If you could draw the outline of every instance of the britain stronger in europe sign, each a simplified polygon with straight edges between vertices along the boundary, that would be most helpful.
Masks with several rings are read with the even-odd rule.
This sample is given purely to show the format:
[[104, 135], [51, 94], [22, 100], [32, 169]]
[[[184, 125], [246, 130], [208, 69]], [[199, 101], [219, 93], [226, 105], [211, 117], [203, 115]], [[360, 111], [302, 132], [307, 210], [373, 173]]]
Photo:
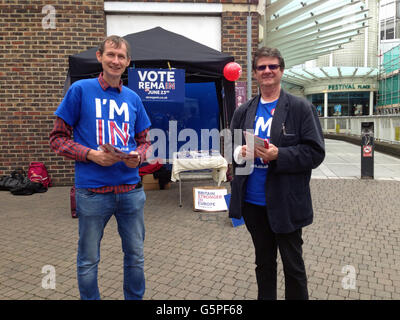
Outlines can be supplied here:
[[130, 68], [128, 71], [128, 87], [137, 93], [143, 101], [178, 102], [184, 102], [185, 92], [185, 69], [136, 69]]

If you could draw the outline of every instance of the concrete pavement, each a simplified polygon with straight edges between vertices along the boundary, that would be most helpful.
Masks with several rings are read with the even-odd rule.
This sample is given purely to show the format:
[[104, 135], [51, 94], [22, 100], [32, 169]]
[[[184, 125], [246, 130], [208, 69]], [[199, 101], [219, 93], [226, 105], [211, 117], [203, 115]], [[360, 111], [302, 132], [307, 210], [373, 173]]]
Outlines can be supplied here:
[[[347, 179], [360, 178], [361, 174], [361, 147], [357, 145], [337, 140], [326, 139], [326, 157], [324, 161], [317, 169], [313, 170], [312, 178]], [[400, 181], [400, 159], [380, 152], [375, 152], [374, 157], [374, 178], [378, 180], [393, 180]]]
[[[334, 300], [339, 299], [400, 299], [400, 180], [400, 160], [375, 152], [375, 180], [361, 180], [359, 164], [360, 148], [341, 141], [327, 140], [327, 156], [323, 164], [313, 172], [311, 185], [315, 214], [314, 223], [303, 230], [304, 246], [304, 257], [308, 275], [310, 299]], [[183, 208], [178, 207], [178, 184], [174, 182], [169, 190], [148, 191], [145, 212], [146, 235], [145, 248], [146, 300], [199, 299], [234, 299], [251, 300], [256, 298], [257, 293], [254, 269], [254, 251], [250, 236], [244, 225], [233, 228], [226, 212], [207, 216], [192, 211], [192, 186], [211, 185], [211, 181], [183, 182]], [[0, 300], [40, 299], [73, 300], [79, 299], [76, 277], [76, 253], [78, 220], [70, 217], [68, 187], [52, 187], [46, 193], [27, 196], [14, 196], [6, 190], [0, 193]], [[101, 261], [99, 269], [99, 285], [103, 300], [123, 299], [122, 284], [122, 252], [115, 219], [111, 219], [105, 231], [101, 249]], [[278, 262], [278, 299], [284, 299], [284, 283], [282, 265], [279, 257]], [[55, 289], [48, 279], [55, 271]]]

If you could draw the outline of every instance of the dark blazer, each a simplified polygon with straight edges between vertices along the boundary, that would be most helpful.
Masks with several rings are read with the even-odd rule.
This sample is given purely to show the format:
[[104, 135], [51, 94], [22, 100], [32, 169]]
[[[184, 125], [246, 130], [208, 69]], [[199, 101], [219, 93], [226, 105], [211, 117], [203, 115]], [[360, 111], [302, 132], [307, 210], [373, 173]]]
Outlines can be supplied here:
[[[313, 210], [309, 183], [312, 170], [321, 164], [325, 156], [325, 148], [323, 135], [320, 123], [314, 106], [304, 98], [297, 97], [282, 90], [276, 107], [271, 126], [270, 142], [279, 148], [278, 159], [270, 162], [265, 186], [268, 217], [272, 230], [276, 233], [288, 233], [312, 223], [313, 219]], [[248, 175], [238, 174], [238, 169], [246, 165], [239, 165], [233, 160], [234, 177], [231, 186], [231, 198], [228, 215], [232, 218], [240, 218], [242, 215]], [[230, 128], [234, 138], [234, 129], [253, 130], [260, 94], [239, 107], [235, 112], [232, 119]], [[240, 141], [233, 140], [235, 149], [237, 145], [245, 145], [243, 133]]]

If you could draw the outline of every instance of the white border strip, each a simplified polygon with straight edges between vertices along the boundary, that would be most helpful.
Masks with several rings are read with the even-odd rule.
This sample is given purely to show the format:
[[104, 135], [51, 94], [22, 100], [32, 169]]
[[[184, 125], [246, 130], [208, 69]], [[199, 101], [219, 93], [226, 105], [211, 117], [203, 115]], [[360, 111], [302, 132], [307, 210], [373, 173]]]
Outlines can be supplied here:
[[152, 3], [146, 2], [114, 2], [104, 1], [104, 11], [107, 13], [173, 13], [182, 13], [186, 14], [190, 13], [195, 14], [218, 14], [222, 13], [223, 4], [219, 3], [187, 3], [151, 2]]

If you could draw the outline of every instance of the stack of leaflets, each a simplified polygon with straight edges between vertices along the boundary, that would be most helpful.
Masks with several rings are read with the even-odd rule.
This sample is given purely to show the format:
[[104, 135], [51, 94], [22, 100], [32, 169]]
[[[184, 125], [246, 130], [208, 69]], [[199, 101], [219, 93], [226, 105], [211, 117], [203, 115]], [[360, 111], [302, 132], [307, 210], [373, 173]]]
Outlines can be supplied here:
[[130, 154], [126, 153], [115, 147], [110, 144], [102, 144], [104, 145], [100, 145], [100, 149], [104, 151], [104, 152], [108, 152], [113, 153], [118, 156], [121, 160], [126, 159], [136, 158], [140, 155], [136, 154]]

